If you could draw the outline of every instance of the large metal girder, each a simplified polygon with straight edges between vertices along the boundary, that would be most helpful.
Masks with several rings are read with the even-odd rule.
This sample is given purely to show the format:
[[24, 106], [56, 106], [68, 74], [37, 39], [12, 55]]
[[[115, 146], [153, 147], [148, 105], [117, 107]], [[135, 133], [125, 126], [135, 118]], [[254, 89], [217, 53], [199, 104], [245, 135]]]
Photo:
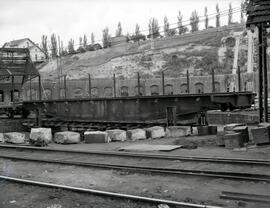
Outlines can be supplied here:
[[250, 107], [254, 102], [255, 93], [248, 92], [246, 93], [218, 93], [196, 94], [171, 95], [169, 96], [153, 96], [133, 97], [111, 98], [64, 99], [62, 100], [30, 101], [26, 101], [23, 103], [25, 108], [31, 110], [39, 108], [43, 109], [46, 115], [68, 120], [78, 120], [99, 121], [122, 122], [139, 122], [152, 121], [166, 118], [166, 112], [168, 107], [176, 107], [176, 116], [178, 121], [187, 116], [196, 114], [203, 111], [214, 109], [219, 109], [223, 105], [238, 108], [243, 108]]

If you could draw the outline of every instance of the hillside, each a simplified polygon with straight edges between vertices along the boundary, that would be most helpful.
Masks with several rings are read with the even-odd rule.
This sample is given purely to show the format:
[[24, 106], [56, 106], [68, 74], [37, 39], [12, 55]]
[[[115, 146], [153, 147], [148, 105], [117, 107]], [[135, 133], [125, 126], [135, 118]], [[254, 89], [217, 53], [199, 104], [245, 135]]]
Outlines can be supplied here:
[[[234, 43], [227, 43], [226, 38], [229, 37], [233, 38], [234, 32], [243, 31], [245, 25], [235, 24], [231, 26], [226, 26], [219, 28], [214, 28], [183, 35], [156, 39], [152, 42], [149, 40], [142, 42], [138, 45], [137, 43], [125, 43], [110, 48], [94, 51], [89, 51], [84, 53], [62, 57], [62, 68], [63, 74], [66, 74], [68, 79], [78, 79], [87, 77], [89, 72], [94, 77], [99, 78], [112, 77], [114, 73], [119, 77], [126, 77], [130, 78], [135, 76], [136, 72], [140, 72], [143, 78], [159, 77], [161, 72], [165, 70], [166, 76], [172, 77], [179, 76], [189, 70], [192, 75], [204, 75], [210, 73], [213, 67], [217, 73], [230, 73], [232, 68], [233, 58]], [[57, 77], [57, 61], [53, 60], [40, 69], [43, 79], [55, 80]], [[240, 54], [242, 60], [246, 58], [246, 47], [242, 47], [242, 51]]]

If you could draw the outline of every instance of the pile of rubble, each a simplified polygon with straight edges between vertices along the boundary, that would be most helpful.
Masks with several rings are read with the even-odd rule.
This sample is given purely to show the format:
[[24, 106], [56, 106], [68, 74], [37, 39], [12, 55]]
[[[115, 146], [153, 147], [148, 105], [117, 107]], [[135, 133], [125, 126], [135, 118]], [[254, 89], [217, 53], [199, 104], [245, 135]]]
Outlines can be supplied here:
[[28, 142], [32, 145], [37, 146], [45, 146], [52, 142], [60, 144], [76, 144], [82, 142], [81, 138], [83, 137], [85, 143], [108, 143], [112, 141], [115, 142], [133, 141], [149, 139], [155, 139], [167, 137], [171, 138], [191, 135], [191, 127], [187, 126], [174, 126], [165, 128], [160, 126], [149, 127], [151, 128], [140, 129], [133, 129], [125, 131], [126, 130], [116, 129], [104, 131], [96, 131], [90, 130], [86, 131], [82, 134], [77, 132], [69, 131], [56, 132], [53, 137], [51, 128], [32, 128], [30, 133], [29, 140], [24, 133], [15, 132], [5, 133], [0, 133], [0, 142], [3, 142], [17, 144], [23, 144]]
[[270, 140], [270, 123], [259, 123], [257, 127], [249, 129], [247, 125], [245, 124], [240, 123], [237, 123], [233, 124], [229, 124], [224, 126], [224, 130], [222, 132], [218, 132], [217, 135], [217, 139], [216, 141], [218, 146], [225, 146], [225, 148], [230, 149], [234, 149], [246, 147], [249, 145], [256, 145], [269, 144]]

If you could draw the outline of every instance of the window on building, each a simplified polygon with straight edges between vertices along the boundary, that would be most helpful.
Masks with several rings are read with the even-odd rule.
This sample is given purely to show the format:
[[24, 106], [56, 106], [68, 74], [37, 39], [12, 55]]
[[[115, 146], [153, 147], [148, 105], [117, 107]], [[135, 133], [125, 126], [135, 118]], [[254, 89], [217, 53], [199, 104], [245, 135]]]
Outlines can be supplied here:
[[173, 95], [173, 86], [174, 85], [169, 84], [165, 85], [165, 95]]
[[35, 59], [37, 62], [37, 54], [35, 54]]
[[128, 89], [128, 87], [126, 86], [122, 86], [121, 89], [121, 96], [129, 96]]
[[151, 94], [152, 96], [156, 96], [159, 95], [159, 89], [158, 85], [152, 85], [150, 88]]
[[186, 83], [182, 84], [180, 86], [180, 92], [181, 94], [188, 93], [188, 87]]
[[104, 96], [107, 97], [112, 97], [113, 95], [113, 91], [112, 87], [105, 87], [104, 90]]
[[204, 93], [204, 85], [201, 83], [196, 83], [195, 86], [195, 93], [202, 94], [200, 93]]

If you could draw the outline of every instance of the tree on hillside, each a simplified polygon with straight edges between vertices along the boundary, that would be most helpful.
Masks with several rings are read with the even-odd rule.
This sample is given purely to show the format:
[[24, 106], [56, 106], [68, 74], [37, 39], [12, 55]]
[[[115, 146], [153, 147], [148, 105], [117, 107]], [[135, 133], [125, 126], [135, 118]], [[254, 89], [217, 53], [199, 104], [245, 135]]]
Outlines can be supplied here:
[[83, 38], [81, 37], [79, 37], [79, 46], [82, 47], [83, 43]]
[[204, 10], [205, 24], [205, 29], [208, 29], [209, 20], [208, 17], [208, 10], [206, 6]]
[[140, 40], [146, 40], [146, 39], [145, 35], [141, 34], [140, 29], [140, 27], [137, 23], [135, 27], [135, 31], [134, 35], [130, 36], [130, 38], [129, 39], [135, 42], [138, 42], [139, 45]]
[[159, 26], [158, 21], [156, 18], [151, 18], [149, 21], [148, 27], [149, 29], [149, 33], [148, 37], [151, 38], [156, 38], [160, 36], [159, 30]]
[[241, 4], [241, 11], [240, 18], [240, 22], [243, 23], [245, 22], [244, 17], [244, 15], [246, 11], [246, 2], [242, 1]]
[[42, 35], [42, 39], [41, 46], [42, 49], [46, 54], [48, 57], [48, 47], [47, 36], [46, 35]]
[[232, 10], [232, 6], [230, 2], [229, 6], [228, 17], [228, 25], [231, 25], [232, 23], [232, 17], [233, 13]]
[[75, 53], [74, 44], [74, 40], [71, 38], [68, 43], [68, 53], [71, 54]]
[[116, 37], [122, 36], [122, 29], [121, 22], [118, 22], [118, 26], [116, 27], [118, 27], [116, 31]]
[[168, 37], [169, 35], [170, 29], [170, 25], [167, 17], [165, 15], [164, 20], [164, 33], [165, 37]]
[[53, 33], [51, 36], [51, 50], [52, 58], [56, 58], [57, 56], [57, 42], [56, 35]]
[[109, 38], [110, 40], [109, 30], [107, 26], [103, 31], [103, 37], [102, 40], [104, 49], [105, 48], [110, 47], [110, 42]]
[[220, 14], [219, 5], [217, 2], [216, 7], [216, 27], [220, 27]]
[[198, 14], [196, 10], [195, 9], [192, 13], [190, 18], [191, 32], [194, 32], [199, 30], [199, 18]]
[[86, 48], [87, 46], [87, 38], [86, 34], [84, 34], [83, 39], [83, 47]]
[[95, 41], [95, 37], [93, 31], [91, 34], [91, 44], [94, 45]]
[[177, 19], [178, 19], [178, 34], [180, 35], [185, 34], [188, 30], [188, 28], [184, 26], [183, 27], [182, 21], [183, 17], [180, 11], [179, 11]]

